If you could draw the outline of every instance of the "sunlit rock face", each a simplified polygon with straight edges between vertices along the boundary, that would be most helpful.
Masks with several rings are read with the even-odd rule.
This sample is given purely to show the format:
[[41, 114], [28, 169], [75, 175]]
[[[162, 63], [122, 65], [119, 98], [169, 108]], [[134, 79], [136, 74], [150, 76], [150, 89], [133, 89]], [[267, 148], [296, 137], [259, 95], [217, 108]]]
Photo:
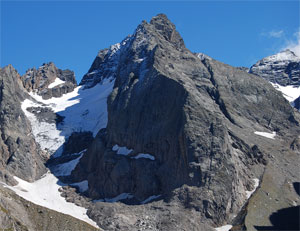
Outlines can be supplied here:
[[[88, 195], [94, 199], [113, 198], [126, 194], [127, 203], [140, 203], [154, 195], [159, 195], [167, 201], [198, 211], [198, 215], [216, 224], [221, 224], [239, 211], [246, 201], [246, 191], [250, 191], [253, 176], [259, 177], [268, 161], [263, 139], [257, 146], [255, 131], [283, 131], [293, 126], [298, 126], [293, 110], [283, 96], [266, 81], [259, 77], [217, 61], [207, 56], [194, 54], [185, 47], [183, 40], [175, 28], [165, 15], [159, 14], [148, 23], [144, 21], [138, 26], [133, 35], [129, 36], [119, 44], [112, 46], [108, 49], [100, 51], [88, 73], [84, 77], [81, 83], [85, 88], [90, 88], [107, 78], [115, 79], [114, 89], [108, 98], [108, 123], [106, 128], [100, 131], [71, 175], [78, 181], [87, 179], [89, 183]], [[142, 154], [150, 158], [135, 158]], [[94, 216], [100, 216], [96, 211]]]

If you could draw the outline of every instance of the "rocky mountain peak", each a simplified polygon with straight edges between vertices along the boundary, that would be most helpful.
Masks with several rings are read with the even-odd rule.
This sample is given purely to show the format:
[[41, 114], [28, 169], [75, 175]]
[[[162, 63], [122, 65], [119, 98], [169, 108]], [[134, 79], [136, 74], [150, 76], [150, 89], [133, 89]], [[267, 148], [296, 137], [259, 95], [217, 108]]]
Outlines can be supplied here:
[[292, 85], [295, 86], [300, 86], [300, 58], [291, 50], [287, 49], [276, 54], [264, 58], [260, 60], [250, 68], [249, 73], [255, 74], [262, 77], [267, 80], [275, 84], [278, 84], [282, 86]]
[[151, 57], [153, 57], [153, 53], [157, 47], [169, 47], [168, 49], [182, 50], [186, 49], [183, 40], [177, 31], [175, 25], [163, 14], [158, 14], [157, 16], [153, 17], [149, 23], [144, 21], [139, 25], [137, 27], [133, 34], [128, 36], [120, 43], [111, 46], [107, 49], [100, 50], [87, 74], [85, 74], [80, 84], [85, 86], [87, 88], [94, 86], [105, 79], [110, 78], [115, 79], [120, 67], [119, 63], [127, 62], [130, 60], [128, 55], [133, 56], [131, 67], [136, 71], [131, 71], [137, 76], [144, 76], [139, 70], [145, 69], [151, 61]]
[[45, 63], [37, 69], [35, 68], [28, 69], [25, 74], [21, 77], [22, 79], [23, 85], [28, 92], [33, 91], [40, 95], [45, 99], [48, 99], [52, 97], [59, 97], [63, 94], [73, 91], [77, 84], [75, 77], [74, 72], [69, 70], [62, 70], [56, 67], [53, 62], [48, 62], [50, 63]]
[[101, 129], [72, 173], [72, 177], [78, 181], [88, 180], [89, 187], [87, 194], [94, 199], [115, 198], [121, 195], [131, 198], [131, 203], [141, 203], [154, 195], [160, 195], [173, 203], [178, 203], [201, 212], [200, 216], [208, 218], [216, 224], [222, 224], [229, 216], [228, 211], [235, 213], [245, 204], [247, 187], [254, 175], [260, 176], [259, 172], [267, 162], [266, 147], [267, 142], [255, 137], [255, 131], [282, 131], [293, 126], [297, 126], [293, 110], [280, 93], [264, 80], [259, 77], [251, 75], [246, 72], [219, 62], [204, 55], [196, 55], [185, 48], [182, 39], [172, 23], [161, 13], [149, 22], [143, 22], [138, 26], [135, 32], [120, 43], [99, 52], [92, 66], [92, 70], [83, 78], [82, 84], [89, 87], [102, 84], [104, 79], [114, 81], [114, 86], [107, 99], [108, 122], [106, 128]]
[[165, 14], [158, 14], [158, 15], [152, 18], [150, 22], [151, 25], [153, 25], [156, 31], [157, 32], [161, 34], [166, 40], [172, 43], [178, 48], [184, 48], [184, 42], [180, 35], [176, 30], [176, 28], [174, 24], [169, 20]]
[[282, 51], [281, 51], [278, 53], [274, 55], [269, 56], [263, 59], [266, 59], [264, 60], [281, 61], [298, 61], [300, 60], [300, 56], [299, 58], [294, 52], [289, 49], [287, 49]]

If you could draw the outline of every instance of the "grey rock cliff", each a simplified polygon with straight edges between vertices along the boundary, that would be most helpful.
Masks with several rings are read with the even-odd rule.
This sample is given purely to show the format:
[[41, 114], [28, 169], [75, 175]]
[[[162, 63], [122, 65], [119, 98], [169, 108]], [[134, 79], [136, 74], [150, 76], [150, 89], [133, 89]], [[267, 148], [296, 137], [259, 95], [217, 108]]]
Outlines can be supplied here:
[[[100, 131], [72, 174], [77, 181], [88, 179], [89, 185], [88, 195], [93, 198], [112, 198], [123, 193], [129, 193], [134, 197], [126, 202], [137, 204], [153, 195], [161, 195], [170, 206], [183, 208], [182, 215], [185, 210], [196, 211], [198, 219], [206, 219], [207, 223], [221, 225], [238, 213], [246, 201], [245, 191], [252, 188], [251, 178], [260, 178], [269, 159], [265, 141], [255, 137], [254, 131], [275, 131], [283, 136], [291, 127], [299, 131], [299, 125], [293, 110], [285, 99], [266, 81], [259, 77], [204, 56], [200, 57], [190, 52], [185, 46], [182, 39], [172, 23], [164, 15], [160, 14], [152, 19], [150, 23], [142, 22], [132, 36], [128, 36], [121, 44], [99, 52], [91, 68], [80, 84], [91, 87], [100, 82], [105, 78], [115, 78], [115, 86], [108, 99], [108, 127]], [[127, 155], [118, 155], [114, 149], [115, 145], [133, 150]], [[139, 154], [151, 154], [156, 159], [137, 158]], [[133, 227], [127, 223], [129, 231]], [[95, 217], [101, 216], [94, 211]], [[164, 212], [166, 208], [160, 205]], [[99, 217], [99, 223], [103, 224]]]
[[22, 85], [21, 78], [15, 69], [10, 65], [0, 69], [0, 132], [1, 136], [0, 141], [0, 176], [2, 180], [6, 181], [5, 177], [8, 177], [14, 175], [28, 181], [32, 181], [39, 178], [46, 170], [43, 163], [44, 161], [43, 157], [45, 154], [40, 150], [39, 146], [35, 141], [31, 133], [31, 127], [30, 123], [21, 109], [21, 102], [24, 101], [27, 96], [26, 92]]
[[[27, 91], [35, 91], [44, 98], [42, 99], [48, 99], [52, 97], [60, 97], [64, 94], [73, 91], [77, 84], [75, 77], [74, 72], [69, 70], [62, 70], [57, 68], [51, 61], [50, 63], [44, 64], [40, 67], [38, 69], [32, 68], [26, 71], [26, 73], [22, 76], [22, 80], [23, 84]], [[53, 87], [49, 87], [49, 85], [58, 79], [62, 81], [60, 84]]]

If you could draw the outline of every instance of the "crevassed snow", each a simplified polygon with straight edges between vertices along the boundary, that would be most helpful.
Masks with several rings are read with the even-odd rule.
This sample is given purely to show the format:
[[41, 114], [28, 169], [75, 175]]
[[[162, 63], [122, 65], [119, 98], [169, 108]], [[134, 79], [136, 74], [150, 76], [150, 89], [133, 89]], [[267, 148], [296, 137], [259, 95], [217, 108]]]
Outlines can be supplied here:
[[132, 197], [134, 196], [129, 193], [123, 193], [113, 198], [106, 198], [92, 201], [95, 202], [106, 202], [113, 203], [121, 200], [128, 199], [134, 198]]
[[290, 86], [292, 85], [286, 86], [282, 86], [278, 84], [271, 83], [275, 89], [281, 92], [286, 99], [290, 102], [292, 102], [300, 96], [300, 87], [298, 86]]
[[28, 112], [25, 108], [31, 107], [35, 107], [42, 106], [28, 99], [26, 99], [22, 102], [21, 107], [24, 113], [31, 123], [32, 131], [36, 141], [38, 142], [43, 150], [48, 150], [52, 153], [59, 149], [65, 141], [65, 138], [57, 128], [55, 123], [40, 122], [33, 113]]
[[259, 179], [255, 178], [253, 179], [254, 183], [254, 189], [250, 191], [246, 191], [246, 196], [248, 200], [250, 197], [255, 191], [259, 185]]
[[114, 145], [112, 149], [113, 151], [117, 151], [117, 154], [122, 155], [128, 155], [131, 151], [132, 153], [132, 149], [128, 149], [127, 147], [121, 147], [117, 145]]
[[48, 85], [48, 88], [53, 88], [63, 83], [64, 83], [66, 82], [58, 78], [56, 78], [55, 81]]
[[[30, 121], [33, 129], [33, 133], [37, 141], [41, 146], [43, 150], [48, 149], [51, 154], [55, 152], [55, 157], [60, 156], [62, 150], [60, 149], [65, 141], [73, 132], [86, 131], [91, 131], [94, 137], [100, 129], [106, 127], [107, 123], [107, 98], [113, 88], [114, 80], [110, 78], [111, 79], [104, 79], [103, 81], [92, 88], [86, 89], [83, 90], [82, 86], [75, 88], [74, 91], [63, 95], [59, 98], [55, 98], [53, 97], [47, 100], [42, 99], [42, 97], [32, 92], [30, 94], [39, 104], [27, 99], [22, 104], [22, 109]], [[41, 106], [50, 107], [52, 110], [60, 115], [65, 117], [63, 123], [59, 124], [58, 126], [44, 122], [40, 123], [36, 118], [34, 114], [27, 112], [26, 109], [31, 106]]]
[[145, 204], [151, 201], [160, 197], [162, 195], [154, 195], [152, 196], [151, 196], [146, 199], [139, 204]]
[[141, 154], [139, 154], [134, 157], [131, 157], [135, 159], [146, 158], [151, 160], [155, 160], [155, 157], [153, 155], [140, 153]]
[[23, 198], [35, 204], [69, 215], [86, 222], [94, 226], [95, 227], [99, 228], [95, 222], [88, 217], [86, 213], [87, 209], [78, 206], [72, 203], [66, 202], [65, 198], [61, 197], [59, 190], [60, 186], [56, 177], [50, 173], [47, 173], [40, 179], [32, 183], [23, 180], [17, 177], [13, 177], [18, 181], [18, 185], [14, 186], [6, 186]]
[[86, 150], [81, 151], [83, 152], [77, 153], [80, 154], [77, 158], [65, 163], [57, 165], [52, 167], [51, 170], [56, 176], [67, 176], [71, 174], [71, 173], [75, 168], [81, 158], [83, 154]]
[[88, 182], [89, 181], [85, 180], [80, 182], [70, 184], [71, 186], [75, 186], [79, 188], [79, 192], [82, 192], [80, 193], [87, 191], [88, 189]]
[[215, 228], [216, 231], [229, 231], [232, 227], [232, 225], [226, 225], [219, 227]]
[[275, 139], [276, 133], [276, 132], [269, 133], [267, 132], [260, 132], [257, 131], [253, 132], [257, 135], [258, 135], [271, 139]]

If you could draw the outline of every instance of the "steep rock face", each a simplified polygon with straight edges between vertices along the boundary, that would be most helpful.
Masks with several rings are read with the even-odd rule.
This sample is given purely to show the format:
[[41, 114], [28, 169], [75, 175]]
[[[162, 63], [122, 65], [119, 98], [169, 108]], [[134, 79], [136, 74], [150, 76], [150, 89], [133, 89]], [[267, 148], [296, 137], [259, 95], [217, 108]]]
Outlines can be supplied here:
[[295, 53], [289, 50], [285, 50], [274, 55], [266, 57], [259, 61], [250, 68], [249, 72], [260, 76], [273, 83], [277, 83], [283, 86], [289, 85], [300, 86], [300, 57], [296, 56]]
[[173, 25], [165, 15], [158, 15], [152, 19], [150, 23], [142, 22], [133, 35], [126, 38], [118, 47], [100, 51], [88, 73], [80, 83], [92, 87], [104, 78], [112, 77], [116, 79], [114, 88], [108, 99], [108, 127], [100, 131], [72, 174], [78, 180], [89, 179], [89, 195], [93, 198], [111, 198], [123, 193], [128, 193], [133, 196], [130, 203], [138, 203], [153, 195], [163, 195], [167, 201], [180, 204], [200, 212], [201, 216], [207, 218], [216, 224], [221, 224], [239, 211], [246, 200], [245, 191], [251, 188], [251, 178], [259, 177], [267, 160], [263, 144], [258, 147], [250, 134], [257, 130], [277, 131], [283, 133], [292, 126], [298, 126], [293, 110], [285, 99], [269, 84], [263, 79], [204, 56], [198, 57], [185, 48], [183, 41]]
[[26, 98], [26, 93], [22, 85], [21, 78], [15, 69], [10, 65], [0, 70], [0, 129], [1, 137], [0, 141], [1, 171], [1, 177], [2, 179], [7, 172], [8, 175], [12, 174], [28, 181], [32, 181], [39, 178], [46, 170], [43, 164], [43, 157], [44, 153], [42, 152], [31, 134], [31, 126], [29, 121], [28, 121], [21, 108], [21, 102]]
[[62, 70], [57, 68], [51, 61], [50, 63], [44, 64], [37, 69], [33, 68], [28, 70], [22, 77], [22, 81], [24, 86], [27, 91], [35, 91], [44, 98], [42, 99], [48, 99], [52, 97], [60, 97], [64, 94], [73, 91], [77, 84], [75, 77], [74, 72], [69, 70]]

